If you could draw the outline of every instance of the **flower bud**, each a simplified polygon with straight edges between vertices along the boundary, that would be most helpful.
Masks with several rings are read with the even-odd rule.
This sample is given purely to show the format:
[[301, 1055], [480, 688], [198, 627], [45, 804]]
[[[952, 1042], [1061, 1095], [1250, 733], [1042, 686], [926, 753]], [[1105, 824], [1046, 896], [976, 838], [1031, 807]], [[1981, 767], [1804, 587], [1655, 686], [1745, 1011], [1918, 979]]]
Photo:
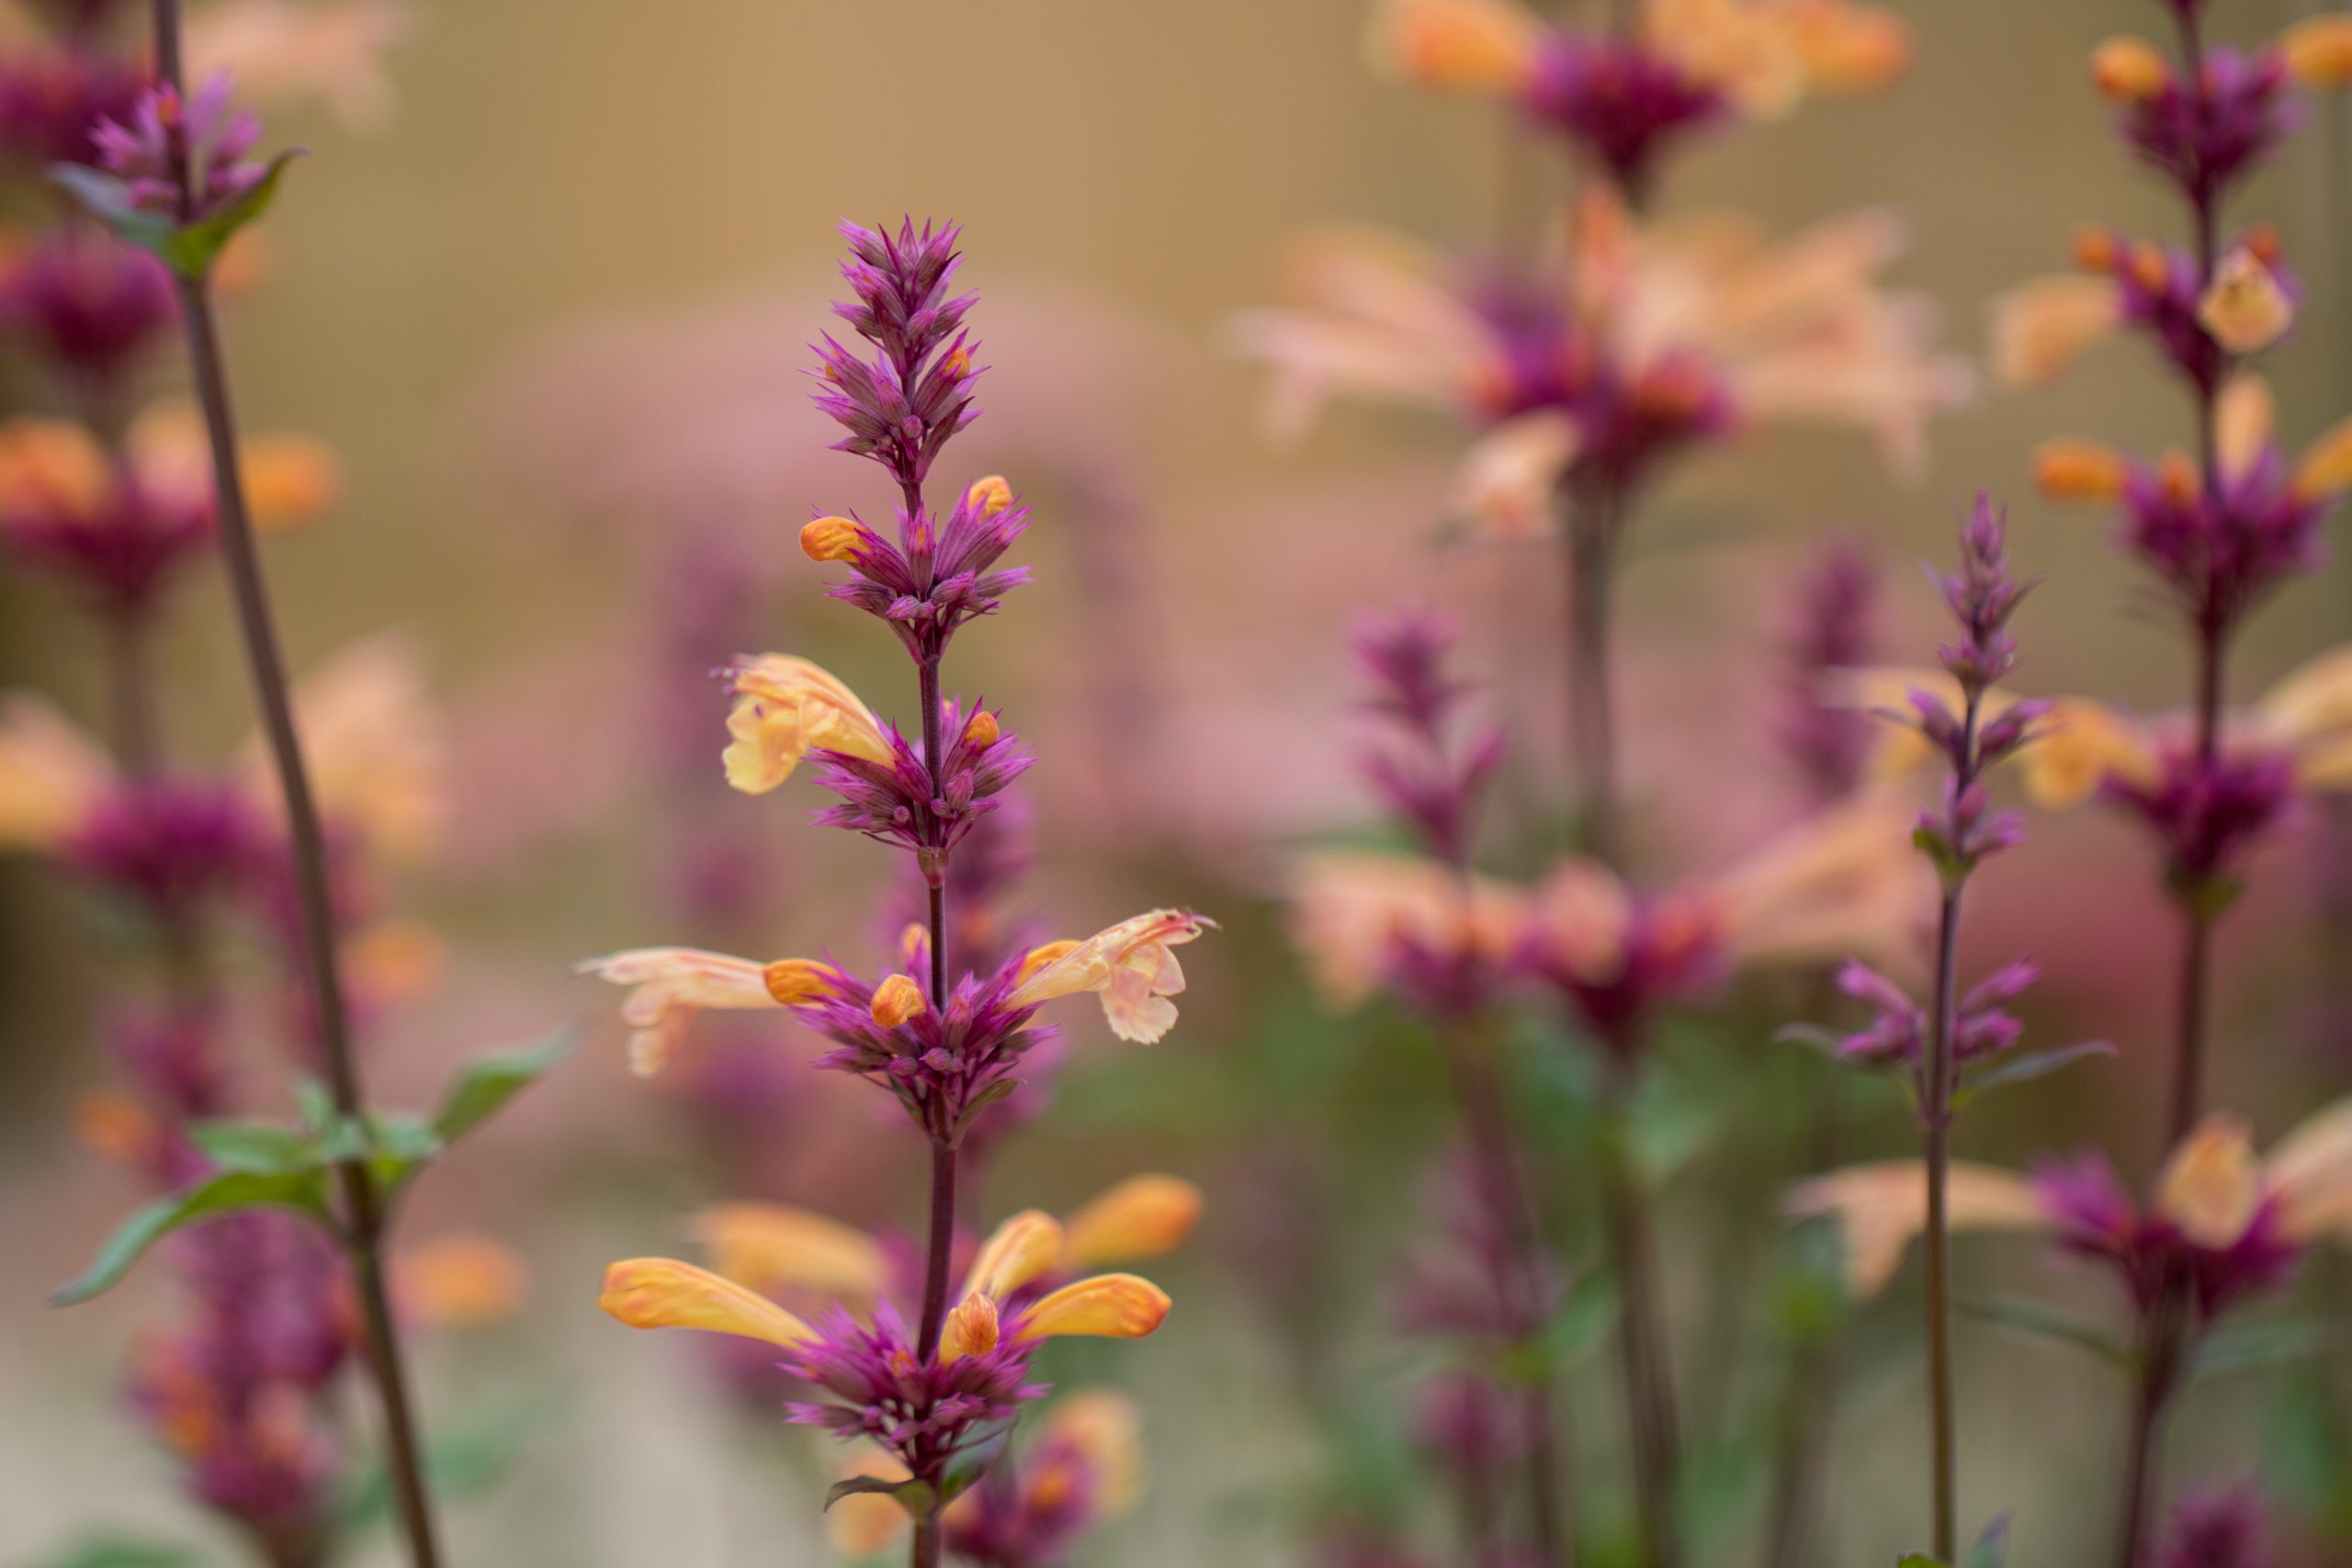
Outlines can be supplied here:
[[763, 982], [769, 995], [780, 1004], [794, 1006], [826, 998], [832, 995], [835, 972], [831, 966], [815, 961], [800, 959], [786, 959], [768, 964], [763, 972]]
[[917, 983], [908, 975], [895, 974], [885, 980], [875, 991], [870, 1010], [874, 1022], [887, 1028], [896, 1028], [925, 1010], [926, 1001]]
[[2092, 71], [2097, 88], [2102, 96], [2118, 103], [2142, 102], [2157, 95], [2172, 83], [2171, 66], [2160, 51], [2143, 39], [2124, 34], [2104, 40], [2092, 53]]
[[1001, 476], [989, 475], [973, 483], [966, 493], [966, 503], [978, 511], [983, 519], [991, 519], [1007, 510], [1012, 502], [1013, 493], [1007, 480]]
[[852, 519], [837, 516], [824, 516], [811, 521], [802, 527], [799, 537], [800, 547], [810, 560], [820, 562], [846, 562], [854, 560], [862, 544], [865, 529]]
[[976, 1292], [965, 1297], [948, 1314], [942, 1330], [939, 1348], [942, 1363], [952, 1363], [969, 1356], [985, 1354], [996, 1348], [1001, 1332], [1000, 1316], [995, 1303], [987, 1294]]
[[1000, 739], [1001, 731], [997, 718], [984, 709], [974, 714], [964, 728], [962, 738], [965, 744], [974, 749], [984, 749], [994, 744]]

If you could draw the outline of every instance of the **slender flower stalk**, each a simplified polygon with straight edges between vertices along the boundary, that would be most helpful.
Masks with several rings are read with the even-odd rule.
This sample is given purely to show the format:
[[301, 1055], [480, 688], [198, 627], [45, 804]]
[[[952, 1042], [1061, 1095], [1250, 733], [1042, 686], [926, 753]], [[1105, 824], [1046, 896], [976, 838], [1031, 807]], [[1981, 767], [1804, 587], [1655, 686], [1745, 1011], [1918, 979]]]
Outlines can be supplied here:
[[[1006, 847], [976, 836], [1033, 760], [996, 713], [942, 692], [943, 656], [958, 627], [994, 612], [1030, 572], [999, 565], [1031, 519], [1001, 477], [980, 478], [940, 507], [926, 500], [925, 480], [939, 452], [974, 416], [975, 348], [962, 324], [976, 298], [954, 293], [959, 230], [904, 220], [894, 230], [843, 224], [851, 299], [833, 307], [864, 346], [821, 338], [814, 401], [848, 432], [835, 448], [880, 464], [898, 492], [888, 533], [851, 516], [817, 515], [798, 534], [806, 557], [849, 570], [828, 592], [888, 626], [914, 664], [920, 716], [911, 740], [828, 671], [795, 655], [741, 655], [724, 673], [732, 697], [723, 768], [733, 789], [764, 795], [807, 764], [837, 800], [813, 819], [892, 846], [921, 884], [920, 915], [896, 932], [895, 971], [871, 984], [830, 961], [792, 958], [764, 964], [691, 948], [642, 948], [587, 962], [582, 969], [628, 987], [633, 1067], [650, 1077], [679, 1052], [700, 1009], [789, 1010], [835, 1046], [816, 1064], [860, 1077], [890, 1094], [926, 1140], [930, 1195], [918, 1278], [895, 1278], [872, 1243], [802, 1215], [770, 1215], [758, 1246], [723, 1248], [718, 1273], [666, 1258], [623, 1260], [609, 1269], [601, 1305], [628, 1325], [720, 1331], [786, 1352], [780, 1369], [818, 1393], [786, 1412], [859, 1447], [835, 1496], [879, 1505], [884, 1528], [860, 1553], [882, 1550], [909, 1521], [909, 1562], [933, 1568], [946, 1551], [1018, 1560], [1044, 1532], [1052, 1545], [1099, 1508], [1041, 1523], [1010, 1474], [976, 1504], [1023, 1407], [1048, 1393], [1028, 1374], [1040, 1341], [1063, 1335], [1139, 1338], [1157, 1330], [1170, 1304], [1158, 1287], [1129, 1274], [1072, 1278], [1079, 1264], [1164, 1252], [1190, 1226], [1199, 1196], [1170, 1178], [1132, 1184], [1116, 1205], [1060, 1222], [1035, 1210], [1014, 1214], [978, 1244], [955, 1283], [965, 1142], [1053, 1060], [1038, 1010], [1055, 998], [1094, 993], [1114, 1034], [1150, 1044], [1173, 1027], [1185, 976], [1173, 951], [1210, 924], [1181, 910], [1151, 910], [1088, 937], [1021, 949], [973, 923], [1008, 869]], [[827, 1317], [807, 1321], [761, 1293], [771, 1285], [823, 1287], [841, 1303]], [[972, 856], [950, 899], [949, 866], [961, 852]], [[967, 1526], [986, 1537], [967, 1549], [952, 1542]]]
[[1989, 999], [1982, 988], [1963, 997], [1957, 974], [1963, 896], [1969, 878], [1985, 859], [2015, 844], [2021, 831], [2015, 815], [1989, 811], [1985, 770], [2023, 745], [2042, 705], [2022, 702], [1988, 719], [1986, 694], [2017, 666], [2016, 645], [2005, 627], [2026, 591], [2008, 568], [2003, 519], [1982, 495], [1962, 533], [1960, 571], [1941, 579], [1942, 592], [1962, 634], [1939, 655], [1962, 699], [1957, 716], [1939, 696], [1920, 690], [1911, 696], [1920, 728], [1948, 763], [1942, 807], [1924, 816], [1915, 836], [1941, 878], [1933, 987], [1917, 1087], [1926, 1162], [1926, 1349], [1928, 1383], [1932, 1551], [1940, 1562], [1957, 1561], [1957, 1419], [1952, 1345], [1951, 1137], [1962, 1055], [1973, 1055], [1968, 1031]]
[[[191, 372], [208, 434], [217, 500], [217, 526], [248, 665], [285, 810], [300, 903], [307, 976], [319, 1044], [336, 1112], [348, 1126], [368, 1126], [340, 970], [324, 837], [295, 724], [286, 672], [244, 489], [234, 416], [206, 269], [177, 277]], [[334, 1166], [340, 1205], [340, 1231], [362, 1317], [366, 1355], [384, 1421], [386, 1463], [409, 1554], [416, 1568], [439, 1568], [437, 1532], [403, 1356], [384, 1272], [387, 1216], [363, 1147]], [[198, 220], [229, 189], [254, 184], [236, 164], [217, 167], [223, 150], [197, 145], [202, 126], [196, 112], [185, 109], [178, 0], [153, 0], [158, 72], [161, 140], [182, 224]], [[220, 135], [251, 145], [243, 122], [232, 122]]]
[[[1439, 912], [1425, 934], [1388, 931], [1377, 960], [1389, 984], [1430, 1020], [1453, 1080], [1467, 1158], [1471, 1214], [1493, 1242], [1490, 1316], [1500, 1331], [1497, 1358], [1527, 1354], [1553, 1312], [1553, 1270], [1523, 1168], [1523, 1156], [1504, 1101], [1492, 1026], [1498, 991], [1510, 976], [1504, 915], [1475, 868], [1474, 847], [1482, 800], [1504, 757], [1503, 731], [1488, 724], [1457, 734], [1466, 687], [1445, 666], [1457, 632], [1434, 615], [1408, 614], [1374, 622], [1355, 639], [1359, 660], [1372, 678], [1371, 709], [1390, 735], [1363, 758], [1362, 770], [1394, 812], [1412, 828], [1439, 878]], [[1501, 1403], [1515, 1413], [1523, 1476], [1531, 1546], [1546, 1568], [1568, 1568], [1578, 1559], [1570, 1510], [1573, 1489], [1561, 1437], [1562, 1416], [1550, 1368], [1539, 1368], [1524, 1388], [1503, 1387]], [[1482, 1492], [1487, 1483], [1481, 1457], [1464, 1457], [1465, 1521], [1476, 1551], [1499, 1521]]]

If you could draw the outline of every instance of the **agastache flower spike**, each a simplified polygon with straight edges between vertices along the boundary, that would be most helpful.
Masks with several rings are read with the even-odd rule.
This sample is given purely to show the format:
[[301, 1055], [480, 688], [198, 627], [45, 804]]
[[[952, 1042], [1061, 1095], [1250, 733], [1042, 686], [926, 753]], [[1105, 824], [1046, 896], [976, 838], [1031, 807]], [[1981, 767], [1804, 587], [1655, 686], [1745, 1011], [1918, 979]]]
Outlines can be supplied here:
[[260, 141], [261, 125], [254, 114], [232, 108], [233, 85], [224, 73], [210, 78], [187, 100], [168, 83], [142, 96], [127, 122], [102, 120], [91, 133], [100, 165], [123, 181], [132, 207], [179, 224], [199, 223], [221, 215], [256, 190], [269, 175], [269, 165], [249, 156]]
[[[844, 222], [841, 231], [851, 245], [851, 258], [841, 268], [856, 299], [835, 306], [834, 311], [878, 352], [873, 360], [862, 359], [828, 334], [817, 348], [826, 389], [815, 395], [818, 405], [849, 432], [835, 448], [871, 457], [890, 472], [908, 497], [910, 513], [920, 514], [916, 495], [941, 447], [974, 417], [970, 389], [978, 373], [960, 323], [978, 297], [949, 295], [960, 259], [955, 248], [961, 229], [924, 227], [919, 234], [909, 218], [895, 234]], [[920, 515], [910, 515], [906, 526], [919, 527]]]

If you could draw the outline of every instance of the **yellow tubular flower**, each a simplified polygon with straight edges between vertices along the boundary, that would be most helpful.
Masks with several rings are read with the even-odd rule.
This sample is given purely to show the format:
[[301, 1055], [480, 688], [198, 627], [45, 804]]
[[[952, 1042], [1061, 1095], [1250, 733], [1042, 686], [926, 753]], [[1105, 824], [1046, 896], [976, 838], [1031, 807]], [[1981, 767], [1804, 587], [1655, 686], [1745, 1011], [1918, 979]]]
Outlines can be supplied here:
[[739, 1201], [714, 1206], [698, 1216], [695, 1235], [708, 1249], [717, 1272], [739, 1284], [757, 1288], [794, 1287], [850, 1299], [871, 1298], [883, 1288], [888, 1269], [879, 1247], [865, 1233], [823, 1216], [786, 1205], [752, 1201]]
[[1366, 41], [1375, 69], [1427, 87], [1487, 94], [1510, 94], [1522, 87], [1533, 67], [1544, 28], [1539, 18], [1516, 0], [1386, 0], [1375, 13]]
[[14, 693], [0, 698], [0, 850], [45, 850], [55, 846], [76, 831], [97, 802], [118, 782], [114, 765], [100, 745], [42, 697]]
[[2240, 1118], [2216, 1113], [2199, 1123], [2169, 1158], [2157, 1181], [2154, 1211], [2169, 1219], [2192, 1245], [2217, 1249], [2231, 1247], [2243, 1237], [2259, 1210], [2265, 1195], [2260, 1165], [2254, 1152], [2249, 1129]]
[[702, 1009], [756, 1010], [786, 1005], [772, 993], [766, 967], [749, 960], [696, 949], [657, 948], [628, 951], [581, 962], [574, 971], [633, 988], [623, 1003], [623, 1018], [633, 1029], [628, 1050], [631, 1071], [641, 1077], [659, 1073], [682, 1047], [695, 1015]]
[[1039, 1210], [1020, 1212], [1004, 1222], [984, 1241], [969, 1269], [962, 1294], [981, 1294], [999, 1299], [1059, 1268], [1064, 1255], [1064, 1233], [1058, 1222]]
[[2126, 35], [2110, 38], [2096, 47], [2092, 56], [2092, 73], [2098, 93], [2111, 101], [2120, 103], [2139, 102], [2159, 94], [2172, 80], [2171, 66], [2161, 51], [2143, 39]]
[[683, 1327], [728, 1334], [792, 1348], [817, 1337], [800, 1318], [743, 1287], [695, 1266], [673, 1259], [652, 1258], [620, 1261], [609, 1266], [598, 1304], [609, 1315], [635, 1328]]
[[[1848, 1168], [1804, 1181], [1791, 1192], [1783, 1207], [1792, 1216], [1830, 1215], [1841, 1227], [1847, 1287], [1856, 1300], [1876, 1296], [1892, 1279], [1911, 1239], [1926, 1228], [1927, 1168], [1918, 1161], [1890, 1161]], [[1950, 1167], [1947, 1191], [1949, 1222], [1953, 1229], [2043, 1229], [2050, 1222], [2030, 1184], [2004, 1169], [1962, 1162]]]
[[2031, 280], [1996, 298], [1990, 306], [1990, 355], [1995, 375], [2011, 385], [2030, 387], [2047, 384], [2065, 373], [2086, 350], [2112, 334], [2120, 320], [2120, 291], [2111, 278], [2064, 274]]
[[2090, 798], [2104, 779], [2111, 775], [2137, 784], [2151, 782], [2158, 766], [2154, 747], [2138, 725], [2117, 710], [2086, 699], [2060, 699], [2035, 728], [2035, 740], [2019, 754], [2027, 796], [2045, 809], [2067, 809]]
[[727, 723], [732, 740], [723, 755], [729, 785], [746, 794], [764, 794], [781, 785], [809, 750], [831, 750], [886, 765], [893, 760], [890, 746], [875, 716], [845, 684], [809, 660], [769, 653], [744, 660], [736, 670], [730, 686], [737, 698]]
[[1171, 1304], [1166, 1294], [1148, 1281], [1130, 1274], [1107, 1274], [1081, 1280], [1047, 1294], [1020, 1315], [1017, 1337], [1023, 1342], [1054, 1337], [1094, 1337], [1133, 1338], [1148, 1336], [1159, 1326]]
[[2274, 344], [2292, 324], [2296, 308], [2268, 265], [2245, 246], [2233, 247], [2216, 265], [2212, 282], [2200, 299], [2196, 317], [2218, 343], [2234, 354], [2249, 354]]
[[1071, 1267], [1091, 1267], [1164, 1255], [1182, 1244], [1195, 1227], [1203, 1202], [1198, 1187], [1171, 1176], [1148, 1174], [1132, 1177], [1105, 1190], [1065, 1221], [1063, 1259]]
[[2113, 502], [2122, 494], [2128, 474], [2128, 462], [2123, 454], [2106, 445], [2077, 438], [2060, 438], [2042, 444], [2034, 453], [2034, 477], [2038, 489], [2052, 499], [2066, 502]]
[[2287, 28], [2278, 41], [2290, 75], [2302, 86], [2317, 88], [2340, 87], [2352, 82], [2352, 16], [2334, 12], [2312, 17]]
[[[1149, 1045], [1163, 1037], [1177, 1021], [1177, 1008], [1166, 998], [1183, 991], [1186, 979], [1171, 948], [1193, 941], [1215, 922], [1186, 911], [1157, 910], [1132, 918], [1082, 941], [1055, 944], [1032, 953], [1023, 966], [1024, 976], [1011, 998], [1013, 1006], [1029, 1006], [1086, 991], [1098, 993], [1114, 1034], [1122, 1039]], [[1053, 953], [1040, 963], [1040, 953]]]
[[2326, 789], [2352, 785], [2352, 776], [2337, 776], [2352, 755], [2352, 645], [2345, 645], [2308, 661], [2271, 688], [2256, 705], [2256, 728], [2262, 739], [2285, 747], [2296, 755], [2298, 777], [2309, 787]]

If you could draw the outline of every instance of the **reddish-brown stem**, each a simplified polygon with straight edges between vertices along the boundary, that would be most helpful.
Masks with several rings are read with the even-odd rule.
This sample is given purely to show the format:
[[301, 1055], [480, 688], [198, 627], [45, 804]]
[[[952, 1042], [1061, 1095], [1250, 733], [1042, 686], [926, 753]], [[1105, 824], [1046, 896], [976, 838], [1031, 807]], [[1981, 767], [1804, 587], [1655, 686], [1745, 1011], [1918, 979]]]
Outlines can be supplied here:
[[[366, 1110], [339, 975], [323, 835], [294, 722], [288, 683], [242, 481], [235, 423], [218, 333], [206, 282], [184, 278], [178, 289], [193, 379], [207, 428], [215, 482], [218, 534], [250, 672], [283, 800], [302, 919], [302, 957], [331, 1094], [339, 1117], [364, 1130]], [[437, 1568], [440, 1560], [422, 1453], [382, 1267], [385, 1213], [364, 1152], [334, 1166], [344, 1246], [352, 1270], [365, 1353], [385, 1418], [386, 1467], [414, 1568]], [[183, 92], [177, 0], [155, 0], [156, 58], [164, 85]], [[179, 178], [185, 207], [189, 175], [183, 166]]]
[[[957, 1151], [952, 1125], [931, 1126], [931, 1164], [925, 1280], [916, 1352], [926, 1359], [935, 1356], [945, 1315], [956, 1218]], [[942, 845], [918, 852], [928, 889], [929, 982], [933, 1007], [943, 1010], [947, 1004], [947, 964], [945, 915], [946, 850]], [[935, 651], [918, 658], [920, 716], [925, 763], [933, 801], [944, 799], [941, 659]], [[939, 1506], [935, 1500], [919, 1514], [910, 1550], [910, 1568], [937, 1568], [942, 1550]], [[920, 489], [909, 486], [908, 501], [910, 515], [921, 510]], [[938, 1475], [921, 1477], [936, 1485]]]

